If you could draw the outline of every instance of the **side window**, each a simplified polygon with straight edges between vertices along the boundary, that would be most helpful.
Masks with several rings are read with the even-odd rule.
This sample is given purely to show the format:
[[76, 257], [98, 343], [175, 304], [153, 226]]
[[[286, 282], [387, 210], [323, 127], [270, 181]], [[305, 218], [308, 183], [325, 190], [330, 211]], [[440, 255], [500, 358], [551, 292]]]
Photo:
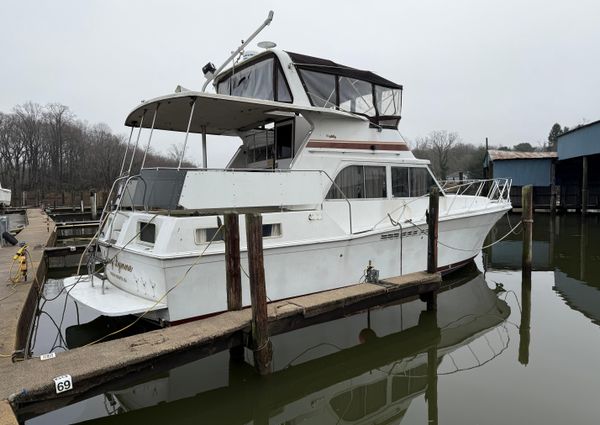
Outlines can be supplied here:
[[196, 244], [205, 243], [212, 241], [214, 242], [219, 241], [223, 241], [224, 232], [222, 229], [220, 232], [218, 226], [213, 228], [200, 228], [195, 230], [195, 240]]
[[435, 185], [435, 182], [426, 168], [406, 167], [392, 167], [391, 171], [392, 185], [392, 195], [395, 197], [418, 197], [428, 194], [431, 186]]
[[303, 70], [300, 70], [300, 75], [305, 87], [306, 91], [313, 106], [324, 107], [335, 107], [337, 103], [336, 76], [319, 72]]
[[395, 197], [410, 197], [409, 186], [409, 169], [405, 167], [391, 167], [392, 191], [392, 195]]
[[364, 166], [365, 186], [365, 192], [366, 198], [387, 198], [386, 183], [386, 167]]
[[381, 166], [371, 166], [353, 165], [345, 168], [336, 176], [335, 183], [343, 193], [334, 185], [333, 184], [327, 195], [326, 199], [344, 199], [344, 195], [350, 199], [373, 198], [384, 198], [387, 196], [385, 167]]
[[279, 223], [275, 223], [273, 224], [263, 224], [262, 227], [262, 233], [263, 237], [275, 237], [280, 236], [282, 235], [281, 228], [281, 224]]
[[139, 239], [144, 242], [151, 243], [155, 243], [155, 224], [150, 223], [146, 222], [138, 222], [139, 232]]
[[422, 196], [428, 193], [430, 189], [435, 183], [429, 172], [426, 168], [411, 168], [410, 191], [412, 197], [417, 197]]

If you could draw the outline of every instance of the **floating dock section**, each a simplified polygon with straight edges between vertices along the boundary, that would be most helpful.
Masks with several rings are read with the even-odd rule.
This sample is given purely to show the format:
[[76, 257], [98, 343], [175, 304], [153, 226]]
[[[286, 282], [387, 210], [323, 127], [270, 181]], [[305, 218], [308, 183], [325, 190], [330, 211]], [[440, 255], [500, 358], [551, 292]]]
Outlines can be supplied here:
[[[135, 377], [139, 378], [139, 373], [160, 362], [171, 363], [176, 356], [183, 356], [188, 361], [201, 358], [235, 346], [246, 345], [251, 327], [252, 312], [250, 308], [237, 311], [229, 311], [206, 319], [80, 348], [57, 354], [55, 358], [43, 361], [35, 359], [17, 363], [4, 363], [0, 365], [0, 375], [5, 383], [0, 389], [0, 399], [9, 400], [21, 419], [28, 418], [103, 392], [109, 382]], [[339, 318], [375, 306], [399, 300], [407, 300], [437, 292], [441, 283], [441, 275], [421, 272], [375, 283], [364, 283], [272, 303], [268, 305], [269, 334], [274, 335], [318, 323]], [[73, 390], [56, 395], [53, 378], [67, 374], [72, 376]]]

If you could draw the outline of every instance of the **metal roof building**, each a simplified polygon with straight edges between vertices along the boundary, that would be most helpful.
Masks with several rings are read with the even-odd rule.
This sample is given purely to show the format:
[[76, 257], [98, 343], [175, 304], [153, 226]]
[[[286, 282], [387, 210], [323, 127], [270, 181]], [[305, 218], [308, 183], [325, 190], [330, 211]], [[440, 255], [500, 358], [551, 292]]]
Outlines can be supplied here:
[[530, 184], [536, 186], [551, 186], [552, 182], [552, 164], [556, 160], [557, 156], [556, 152], [520, 152], [496, 150], [488, 150], [484, 164], [484, 168], [489, 168], [494, 178], [512, 178], [514, 186], [522, 186]]
[[520, 188], [525, 185], [534, 185], [534, 205], [553, 208], [556, 204], [553, 195], [557, 195], [559, 206], [563, 209], [580, 209], [584, 212], [589, 208], [600, 209], [600, 120], [567, 131], [557, 138], [557, 152], [521, 152], [494, 150], [489, 150], [484, 161], [485, 175], [489, 178], [513, 178], [513, 189], [511, 193], [514, 206], [520, 206]]

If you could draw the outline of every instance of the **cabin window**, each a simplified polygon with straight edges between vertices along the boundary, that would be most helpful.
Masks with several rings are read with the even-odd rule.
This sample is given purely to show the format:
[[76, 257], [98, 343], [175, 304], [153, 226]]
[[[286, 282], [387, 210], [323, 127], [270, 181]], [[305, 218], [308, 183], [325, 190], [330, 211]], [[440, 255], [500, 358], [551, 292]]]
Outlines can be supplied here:
[[271, 56], [265, 59], [248, 63], [242, 63], [239, 67], [235, 67], [228, 77], [221, 79], [216, 86], [217, 93], [250, 98], [266, 100], [275, 100], [288, 103], [292, 102], [292, 96], [287, 81], [279, 63], [275, 58]]
[[412, 168], [411, 173], [410, 186], [411, 196], [415, 197], [426, 195], [430, 190], [431, 186], [435, 186], [435, 182], [427, 168]]
[[336, 107], [338, 103], [336, 85], [336, 76], [319, 72], [304, 70], [300, 70], [300, 76], [304, 85], [312, 105], [320, 107]]
[[376, 115], [376, 113], [373, 101], [373, 94], [372, 85], [369, 83], [361, 80], [345, 77], [339, 77], [339, 105], [341, 109], [370, 116]]
[[155, 243], [155, 224], [150, 223], [146, 222], [138, 222], [138, 227], [139, 237], [140, 241], [151, 243]]
[[276, 223], [272, 224], [263, 224], [262, 227], [262, 235], [264, 238], [269, 237], [274, 237], [281, 236], [281, 224], [279, 223]]
[[284, 123], [278, 123], [275, 127], [276, 153], [277, 159], [281, 159], [292, 158], [293, 155], [294, 129], [293, 121], [289, 121]]
[[410, 197], [409, 186], [409, 169], [405, 167], [391, 167], [392, 189], [392, 195], [395, 197]]
[[392, 183], [392, 195], [395, 197], [417, 197], [425, 195], [429, 192], [430, 188], [436, 184], [427, 168], [405, 167], [392, 167], [391, 171]]
[[210, 242], [223, 241], [224, 232], [222, 228], [219, 232], [219, 227], [212, 228], [202, 228], [196, 229], [195, 234], [195, 241], [197, 244]]
[[347, 199], [373, 198], [386, 198], [387, 194], [386, 185], [386, 171], [384, 166], [373, 166], [353, 165], [345, 168], [336, 176], [335, 182], [339, 189], [333, 184], [327, 195], [326, 199], [344, 199], [344, 194]]

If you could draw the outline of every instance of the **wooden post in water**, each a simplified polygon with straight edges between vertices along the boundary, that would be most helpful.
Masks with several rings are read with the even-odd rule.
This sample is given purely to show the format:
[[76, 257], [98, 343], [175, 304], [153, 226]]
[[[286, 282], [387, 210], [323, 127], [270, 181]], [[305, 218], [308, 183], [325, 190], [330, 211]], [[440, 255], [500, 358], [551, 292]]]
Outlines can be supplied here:
[[435, 273], [437, 270], [437, 257], [438, 251], [437, 247], [438, 231], [439, 207], [439, 191], [437, 187], [432, 187], [429, 196], [429, 208], [427, 213], [428, 235], [428, 254], [427, 269], [428, 273]]
[[523, 237], [522, 260], [522, 272], [523, 278], [529, 277], [530, 279], [532, 266], [532, 238], [533, 216], [533, 189], [532, 185], [522, 186], [522, 215]]
[[[435, 186], [430, 189], [429, 202], [429, 208], [427, 212], [428, 236], [428, 245], [427, 268], [427, 273], [436, 273], [438, 266], [438, 232], [439, 210], [439, 189]], [[424, 297], [427, 304], [427, 310], [431, 311], [437, 309], [437, 295], [433, 292]]]
[[582, 161], [582, 182], [581, 205], [581, 214], [586, 216], [588, 205], [588, 160], [587, 156], [583, 156]]
[[[228, 310], [242, 310], [242, 304], [241, 276], [240, 253], [239, 222], [239, 214], [229, 213], [224, 215], [225, 229], [224, 233], [225, 249], [226, 276], [227, 306]], [[239, 360], [243, 359], [244, 350], [242, 345], [230, 348], [230, 356], [232, 359]]]
[[557, 194], [557, 190], [555, 182], [556, 178], [556, 162], [552, 159], [551, 166], [551, 183], [550, 206], [550, 210], [551, 214], [555, 214], [556, 212]]
[[95, 190], [91, 190], [90, 193], [90, 199], [91, 217], [92, 221], [97, 219], [97, 194]]
[[257, 213], [247, 213], [245, 217], [246, 231], [248, 251], [248, 258], [252, 312], [252, 338], [255, 368], [262, 375], [271, 374], [272, 348], [268, 332], [268, 324], [266, 290], [265, 283], [262, 232], [262, 216]]

